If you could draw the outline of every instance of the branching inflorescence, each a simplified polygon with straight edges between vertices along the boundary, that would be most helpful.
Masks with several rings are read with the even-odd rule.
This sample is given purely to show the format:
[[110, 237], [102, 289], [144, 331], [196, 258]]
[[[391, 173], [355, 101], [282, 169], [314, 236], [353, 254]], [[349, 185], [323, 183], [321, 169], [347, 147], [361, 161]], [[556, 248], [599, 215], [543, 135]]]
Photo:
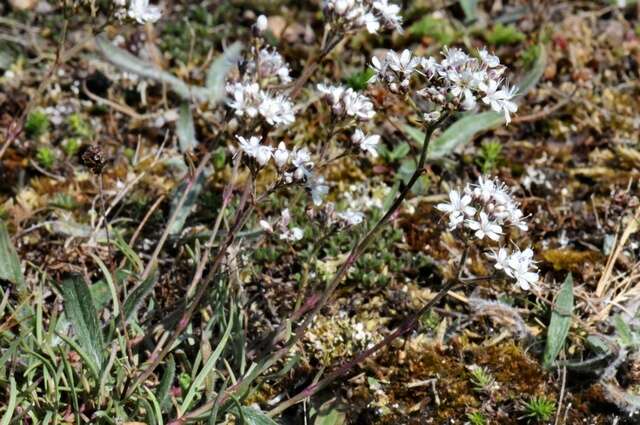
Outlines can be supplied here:
[[517, 112], [517, 105], [511, 100], [517, 95], [517, 89], [503, 84], [503, 77], [506, 67], [501, 65], [498, 57], [489, 53], [486, 49], [478, 49], [478, 58], [472, 57], [458, 48], [445, 48], [442, 53], [443, 59], [439, 62], [433, 57], [416, 57], [408, 49], [399, 54], [391, 50], [381, 59], [376, 57], [372, 58], [372, 67], [375, 73], [371, 81], [377, 81], [387, 86], [392, 92], [417, 95], [416, 103], [426, 103], [423, 114], [424, 121], [431, 122], [438, 120], [442, 113], [475, 109], [479, 100], [495, 111], [503, 113], [508, 125], [511, 114]]
[[[463, 240], [468, 241], [472, 240], [499, 245], [492, 248], [487, 255], [494, 263], [495, 270], [499, 273], [503, 273], [514, 280], [520, 288], [527, 290], [536, 285], [538, 276], [533, 258], [533, 252], [529, 247], [521, 251], [510, 237], [512, 231], [526, 232], [528, 228], [525, 218], [518, 204], [513, 198], [511, 191], [506, 185], [498, 180], [485, 177], [480, 177], [475, 185], [468, 185], [461, 191], [452, 189], [449, 193], [449, 202], [437, 204], [436, 208], [447, 216], [449, 229], [458, 232]], [[514, 249], [510, 251], [508, 245], [514, 245]]]

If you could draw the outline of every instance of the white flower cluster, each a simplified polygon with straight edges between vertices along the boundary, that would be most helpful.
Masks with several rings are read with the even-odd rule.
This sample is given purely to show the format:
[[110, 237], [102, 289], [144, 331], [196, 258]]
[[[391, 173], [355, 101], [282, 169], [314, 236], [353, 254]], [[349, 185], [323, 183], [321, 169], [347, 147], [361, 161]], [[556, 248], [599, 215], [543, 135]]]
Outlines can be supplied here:
[[[501, 243], [506, 236], [502, 229], [510, 226], [525, 232], [528, 227], [523, 214], [518, 204], [513, 198], [510, 189], [503, 183], [498, 180], [480, 176], [476, 185], [467, 185], [462, 192], [455, 190], [449, 191], [449, 203], [439, 203], [436, 208], [448, 216], [450, 230], [460, 229], [469, 236], [473, 235], [478, 240], [487, 240]], [[536, 268], [533, 258], [533, 252], [529, 247], [523, 251], [517, 250], [510, 254], [507, 248], [501, 246], [497, 252], [492, 252], [489, 257], [494, 260], [496, 270], [502, 271], [515, 280], [521, 288], [527, 290], [537, 282], [539, 275], [531, 270]]]
[[[317, 89], [329, 103], [332, 109], [332, 113], [336, 119], [350, 119], [362, 121], [366, 121], [370, 120], [374, 117], [375, 113], [373, 102], [366, 96], [356, 92], [352, 88], [348, 88], [341, 86], [318, 84]], [[367, 136], [361, 129], [356, 129], [351, 138], [353, 145], [374, 158], [378, 156], [376, 148], [380, 140], [380, 135], [371, 135]]]
[[259, 223], [262, 229], [270, 233], [278, 233], [281, 240], [285, 240], [293, 242], [301, 240], [303, 238], [304, 234], [303, 230], [298, 227], [290, 227], [291, 216], [289, 211], [286, 207], [282, 212], [279, 220], [273, 225], [265, 220], [261, 220]]
[[354, 31], [364, 28], [371, 34], [376, 34], [382, 29], [397, 30], [402, 31], [402, 18], [399, 14], [401, 7], [386, 0], [324, 0], [324, 10], [330, 21], [335, 24], [336, 28], [345, 32]]
[[472, 57], [458, 48], [445, 48], [442, 53], [443, 58], [439, 63], [434, 57], [416, 57], [408, 49], [399, 54], [390, 50], [382, 60], [376, 57], [372, 58], [372, 68], [376, 72], [370, 81], [378, 81], [388, 86], [392, 92], [406, 92], [411, 88], [412, 76], [422, 80], [423, 86], [417, 89], [416, 93], [435, 105], [435, 111], [424, 115], [427, 121], [437, 119], [439, 110], [457, 111], [461, 109], [468, 110], [475, 108], [480, 100], [496, 112], [503, 113], [507, 124], [511, 121], [511, 115], [517, 111], [517, 106], [512, 100], [517, 94], [517, 88], [503, 85], [503, 75], [506, 67], [500, 64], [499, 58], [484, 49], [478, 50], [478, 58]]
[[274, 49], [262, 48], [257, 56], [257, 67], [255, 61], [249, 62], [247, 70], [251, 75], [255, 73], [257, 68], [258, 77], [261, 81], [265, 79], [269, 82], [274, 79], [278, 80], [282, 84], [290, 83], [292, 79], [290, 76], [290, 68], [288, 64], [281, 55]]
[[342, 118], [350, 117], [364, 121], [374, 118], [375, 112], [372, 101], [366, 96], [358, 93], [351, 88], [347, 88], [343, 86], [335, 86], [322, 84], [318, 84], [317, 88], [323, 95], [323, 96], [329, 103], [335, 116]]
[[149, 0], [131, 0], [127, 9], [127, 0], [112, 0], [116, 7], [116, 17], [119, 19], [123, 19], [126, 17], [132, 18], [140, 24], [150, 23], [154, 23], [160, 19], [162, 15], [160, 7], [149, 4]]
[[236, 82], [227, 84], [226, 90], [231, 98], [226, 105], [235, 110], [235, 114], [240, 117], [256, 118], [259, 114], [268, 124], [275, 126], [285, 126], [294, 122], [295, 118], [292, 102], [283, 94], [273, 94], [266, 90], [261, 89], [258, 83], [250, 82]]
[[314, 164], [307, 148], [288, 150], [284, 142], [280, 142], [276, 148], [261, 143], [262, 139], [258, 136], [250, 136], [248, 139], [240, 135], [236, 135], [240, 149], [243, 153], [254, 160], [261, 167], [266, 166], [272, 158], [278, 170], [283, 183], [289, 184], [296, 183], [304, 183], [311, 194], [314, 204], [319, 205], [323, 202], [323, 198], [328, 192], [329, 187], [326, 185], [323, 177], [316, 176], [313, 172]]
[[[291, 125], [295, 120], [293, 105], [288, 96], [279, 88], [273, 86], [274, 82], [279, 85], [291, 83], [290, 68], [284, 58], [274, 49], [258, 48], [265, 41], [260, 38], [255, 40], [258, 46], [252, 49], [248, 58], [243, 59], [244, 66], [240, 66], [241, 76], [234, 81], [229, 81], [226, 86], [226, 91], [229, 97], [226, 105], [234, 111], [236, 116], [249, 119], [260, 118], [271, 126], [277, 127]], [[261, 30], [266, 26], [267, 18], [261, 15], [256, 23], [256, 27]]]

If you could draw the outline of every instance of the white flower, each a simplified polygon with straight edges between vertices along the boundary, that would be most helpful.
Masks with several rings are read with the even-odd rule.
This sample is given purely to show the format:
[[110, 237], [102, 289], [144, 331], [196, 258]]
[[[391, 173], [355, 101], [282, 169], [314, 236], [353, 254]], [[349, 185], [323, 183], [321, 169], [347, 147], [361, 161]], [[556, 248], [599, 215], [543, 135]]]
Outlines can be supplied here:
[[509, 88], [499, 88], [499, 83], [495, 80], [491, 79], [486, 83], [480, 83], [479, 87], [485, 94], [482, 100], [485, 104], [489, 105], [496, 112], [504, 112], [506, 123], [510, 124], [510, 114], [517, 112], [517, 105], [511, 101], [517, 93], [517, 88], [513, 87]]
[[380, 28], [380, 24], [376, 16], [371, 13], [366, 13], [358, 18], [357, 23], [359, 26], [366, 27], [367, 31], [371, 34], [376, 34]]
[[304, 233], [302, 229], [298, 227], [293, 227], [290, 229], [284, 229], [280, 235], [280, 239], [295, 242], [293, 241], [298, 241], [302, 239], [304, 235]]
[[340, 212], [336, 213], [337, 217], [344, 221], [351, 226], [361, 224], [364, 220], [364, 214], [360, 212], [346, 210], [348, 211]]
[[264, 78], [273, 77], [278, 77], [282, 83], [287, 83], [291, 81], [289, 66], [281, 55], [277, 51], [264, 48], [265, 49], [260, 50], [258, 59], [259, 61], [260, 77]]
[[502, 232], [501, 226], [490, 220], [488, 216], [485, 212], [481, 211], [479, 215], [481, 221], [470, 220], [472, 219], [466, 220], [467, 227], [475, 231], [475, 235], [480, 241], [486, 237], [494, 241], [498, 241]]
[[494, 196], [496, 192], [496, 186], [495, 182], [491, 179], [486, 177], [480, 176], [478, 180], [477, 186], [473, 190], [473, 195], [482, 201], [482, 202], [486, 203], [490, 201]]
[[310, 176], [307, 183], [307, 186], [310, 191], [313, 203], [317, 206], [321, 205], [323, 201], [324, 196], [328, 193], [329, 187], [325, 184], [325, 180], [323, 176], [318, 177]]
[[388, 66], [393, 70], [406, 76], [412, 74], [415, 69], [420, 63], [420, 59], [416, 57], [413, 57], [412, 53], [407, 48], [399, 55], [393, 51], [389, 51], [387, 54], [387, 58]]
[[496, 270], [507, 270], [509, 267], [508, 262], [509, 258], [509, 254], [506, 248], [500, 247], [498, 251], [491, 251], [487, 256], [495, 262], [494, 266]]
[[251, 118], [257, 117], [258, 113], [257, 104], [260, 92], [259, 84], [255, 83], [244, 84], [242, 83], [231, 83], [226, 86], [227, 93], [231, 95], [232, 99], [227, 103], [230, 108], [235, 109], [235, 114], [239, 116], [244, 116], [245, 114]]
[[531, 270], [536, 268], [536, 267], [533, 261], [533, 252], [529, 247], [523, 251], [517, 251], [511, 254], [507, 261], [508, 267], [504, 270], [508, 275], [516, 280], [516, 284], [524, 290], [530, 289], [530, 287], [535, 286], [539, 279], [539, 274]]
[[338, 115], [342, 114], [344, 111], [344, 107], [342, 103], [342, 97], [345, 92], [346, 88], [342, 86], [331, 86], [322, 84], [318, 84], [317, 89], [324, 95], [323, 97], [327, 99], [331, 105], [334, 113]]
[[268, 27], [268, 20], [266, 16], [264, 15], [259, 15], [256, 21], [256, 29], [257, 29], [259, 33], [263, 33]]
[[310, 175], [310, 169], [313, 165], [309, 152], [306, 148], [303, 148], [299, 150], [294, 150], [290, 155], [291, 162], [295, 168], [293, 176], [298, 180], [302, 180]]
[[283, 95], [272, 96], [262, 92], [261, 102], [258, 108], [259, 113], [263, 116], [268, 123], [272, 125], [289, 125], [295, 121], [295, 117], [293, 111], [293, 104]]
[[428, 57], [428, 58], [424, 58], [420, 59], [420, 65], [423, 69], [428, 77], [431, 77], [435, 75], [439, 69], [440, 66], [434, 57]]
[[139, 24], [152, 23], [156, 22], [162, 17], [161, 10], [158, 6], [150, 5], [148, 0], [131, 0], [131, 1], [128, 13], [130, 17], [136, 20]]
[[271, 224], [268, 221], [264, 220], [260, 220], [259, 223], [260, 227], [264, 230], [269, 233], [273, 233], [273, 228]]
[[447, 214], [452, 214], [457, 213], [463, 215], [469, 216], [469, 217], [474, 215], [476, 211], [470, 204], [472, 200], [471, 196], [465, 194], [462, 198], [457, 190], [450, 190], [449, 195], [450, 203], [441, 203], [436, 205], [436, 209]]
[[370, 120], [376, 114], [373, 108], [373, 104], [369, 98], [354, 91], [354, 90], [350, 88], [345, 91], [342, 100], [344, 104], [345, 112], [347, 115], [358, 118], [362, 120]]
[[387, 27], [391, 29], [402, 30], [402, 17], [399, 15], [400, 11], [400, 6], [393, 4], [389, 4], [387, 0], [377, 0], [373, 2], [373, 8], [381, 15], [381, 19]]
[[380, 135], [375, 135], [365, 136], [361, 129], [356, 129], [352, 137], [352, 141], [354, 144], [359, 146], [361, 150], [370, 154], [375, 159], [378, 155], [376, 148], [380, 140]]
[[478, 49], [478, 53], [482, 62], [488, 66], [490, 68], [495, 68], [499, 66], [500, 64], [500, 59], [495, 55], [489, 53], [486, 48]]
[[269, 146], [265, 146], [260, 144], [261, 138], [257, 136], [251, 136], [248, 140], [241, 136], [236, 135], [240, 145], [241, 150], [250, 157], [255, 159], [262, 167], [268, 162], [272, 155], [273, 148]]
[[375, 82], [386, 73], [387, 67], [387, 61], [383, 60], [381, 61], [378, 57], [374, 56], [371, 60], [372, 66], [370, 67], [374, 70], [374, 75], [368, 80], [369, 84]]
[[284, 142], [280, 142], [276, 150], [274, 151], [273, 155], [275, 163], [278, 168], [282, 168], [288, 162], [289, 156], [289, 151], [288, 151]]

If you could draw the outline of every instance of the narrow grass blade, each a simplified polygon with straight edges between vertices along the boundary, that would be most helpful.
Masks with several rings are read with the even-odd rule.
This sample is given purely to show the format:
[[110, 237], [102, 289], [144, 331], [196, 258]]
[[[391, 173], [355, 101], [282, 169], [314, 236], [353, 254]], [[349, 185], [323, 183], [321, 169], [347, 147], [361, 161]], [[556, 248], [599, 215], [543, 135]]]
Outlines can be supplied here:
[[[120, 313], [120, 304], [117, 295], [117, 290], [114, 283], [112, 274], [104, 263], [96, 254], [90, 253], [91, 256], [96, 263], [100, 269], [109, 288], [113, 304], [113, 313], [114, 317], [118, 317]], [[94, 304], [93, 304], [95, 309], [95, 302]]]
[[[234, 324], [233, 320], [230, 320], [223, 335], [215, 350], [209, 357], [201, 370], [193, 381], [185, 397], [180, 409], [181, 413], [186, 412], [195, 397], [197, 392], [201, 389], [205, 379], [211, 372], [215, 366], [226, 345], [230, 335]], [[234, 315], [232, 311], [230, 315]]]
[[543, 359], [543, 365], [546, 369], [551, 366], [557, 357], [563, 347], [569, 331], [574, 304], [573, 285], [573, 279], [570, 273], [565, 280], [558, 294], [552, 314], [550, 323], [547, 332], [547, 339]]
[[175, 361], [172, 355], [170, 355], [167, 360], [164, 373], [161, 380], [156, 392], [158, 401], [160, 405], [162, 411], [166, 411], [170, 406], [169, 391], [173, 382], [175, 375], [176, 366]]
[[9, 425], [13, 416], [14, 411], [16, 407], [17, 401], [17, 385], [14, 377], [12, 375], [10, 378], [9, 400], [7, 404], [7, 408], [0, 422], [0, 425]]

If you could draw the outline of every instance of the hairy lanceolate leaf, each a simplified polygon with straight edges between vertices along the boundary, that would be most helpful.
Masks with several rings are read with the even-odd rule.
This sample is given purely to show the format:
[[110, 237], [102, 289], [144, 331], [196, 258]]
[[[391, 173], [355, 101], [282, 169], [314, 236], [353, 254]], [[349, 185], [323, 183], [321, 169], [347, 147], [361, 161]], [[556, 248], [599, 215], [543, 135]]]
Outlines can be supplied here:
[[208, 101], [208, 92], [203, 88], [190, 85], [180, 79], [169, 73], [160, 69], [153, 64], [142, 60], [136, 57], [127, 51], [120, 48], [114, 45], [103, 36], [97, 36], [96, 43], [104, 57], [116, 66], [124, 70], [165, 84], [181, 97], [186, 100], [197, 99], [201, 101]]
[[176, 126], [176, 130], [179, 143], [180, 151], [184, 153], [192, 150], [196, 147], [198, 142], [196, 138], [193, 117], [189, 104], [185, 102], [181, 106], [179, 110], [179, 115]]
[[91, 368], [95, 371], [99, 371], [103, 363], [103, 350], [104, 344], [97, 312], [90, 290], [85, 281], [79, 276], [75, 276], [64, 281], [61, 286], [64, 299], [64, 310], [67, 317], [73, 326], [79, 346], [88, 354]]
[[224, 97], [225, 80], [228, 73], [237, 62], [242, 50], [242, 44], [239, 42], [235, 42], [225, 50], [223, 54], [214, 61], [209, 68], [207, 75], [206, 87], [209, 92], [209, 101], [215, 103]]
[[[441, 158], [449, 154], [456, 148], [470, 142], [477, 134], [500, 127], [505, 124], [505, 119], [503, 114], [492, 111], [488, 111], [476, 114], [471, 113], [458, 120], [450, 126], [436, 139], [432, 141], [429, 147], [428, 158], [433, 159]], [[518, 95], [522, 96], [529, 92], [537, 83], [542, 76], [546, 67], [547, 59], [546, 52], [544, 46], [540, 45], [537, 58], [531, 70], [523, 76], [517, 85], [518, 89]], [[422, 144], [424, 140], [425, 134], [419, 129], [413, 126], [405, 125], [404, 129], [407, 135], [414, 139], [418, 144]]]
[[0, 220], [0, 279], [9, 281], [17, 286], [19, 293], [24, 287], [24, 280], [17, 252], [12, 244], [8, 231], [4, 222]]
[[243, 406], [239, 409], [241, 410], [241, 415], [245, 420], [244, 425], [277, 425], [279, 424], [267, 416], [259, 410], [252, 408]]
[[135, 317], [136, 312], [140, 307], [145, 299], [153, 289], [158, 277], [157, 271], [154, 272], [142, 282], [136, 286], [126, 299], [123, 306], [124, 317], [127, 322], [133, 317]]
[[559, 292], [552, 312], [551, 319], [547, 332], [547, 337], [545, 349], [543, 357], [543, 367], [550, 367], [557, 357], [563, 347], [569, 331], [574, 304], [573, 285], [573, 279], [570, 273], [566, 278]]

